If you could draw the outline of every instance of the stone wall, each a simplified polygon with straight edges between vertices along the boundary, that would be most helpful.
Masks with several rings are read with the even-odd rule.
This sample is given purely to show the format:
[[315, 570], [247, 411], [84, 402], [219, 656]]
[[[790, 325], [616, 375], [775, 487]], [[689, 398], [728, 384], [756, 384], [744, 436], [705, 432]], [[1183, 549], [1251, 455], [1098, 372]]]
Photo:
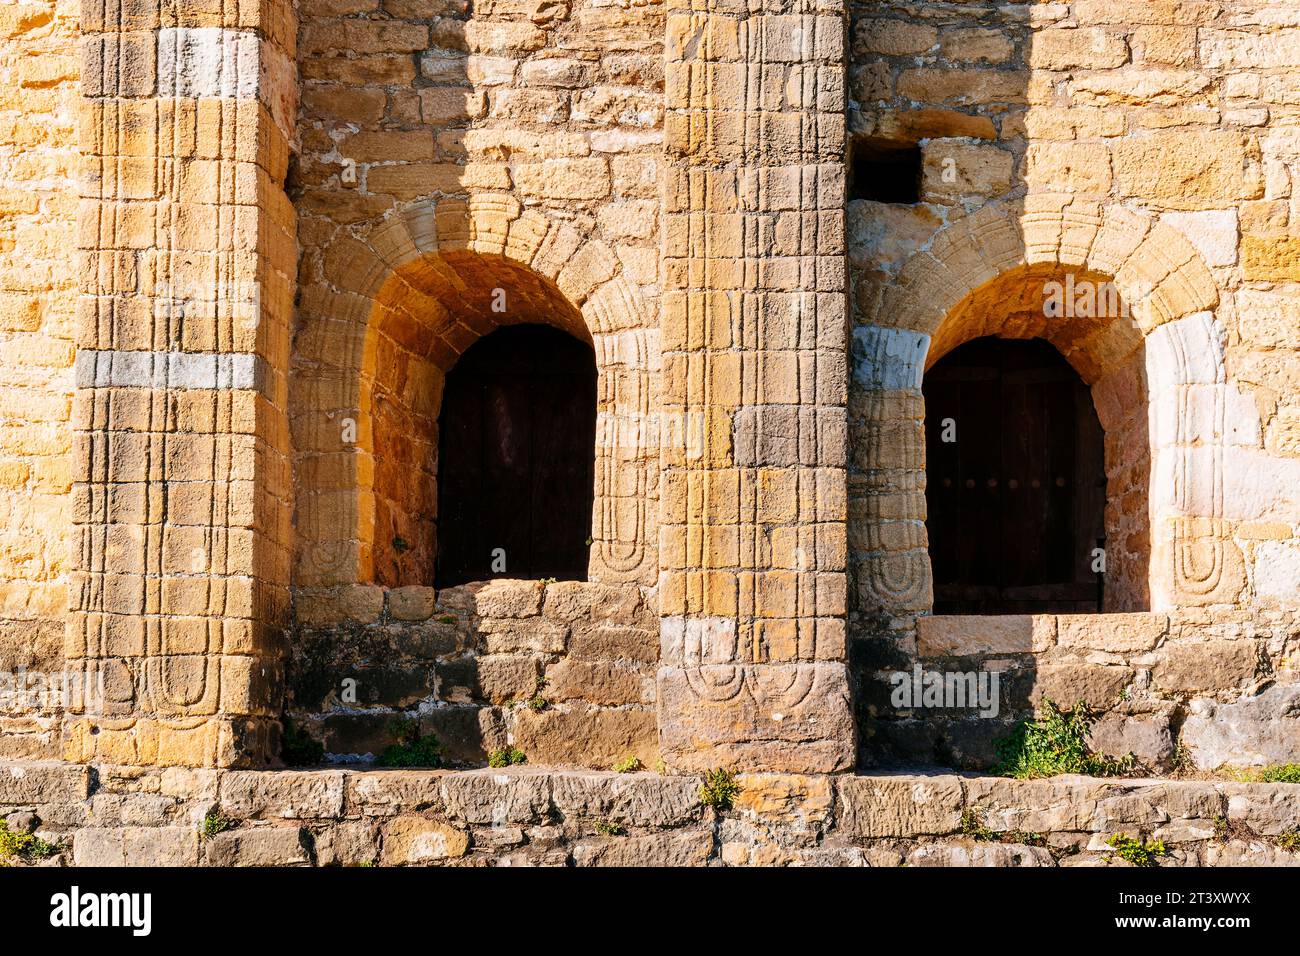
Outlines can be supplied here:
[[396, 740], [394, 720], [415, 721], [422, 734], [436, 736], [451, 764], [482, 765], [492, 751], [516, 746], [533, 763], [574, 765], [606, 769], [631, 756], [650, 768], [658, 762], [654, 677], [658, 656], [658, 622], [654, 591], [645, 588], [574, 582], [502, 581], [440, 590], [417, 586], [390, 589], [357, 586], [346, 592], [347, 601], [299, 601], [287, 679], [287, 711], [295, 726], [322, 742], [329, 761], [369, 760]]
[[295, 583], [304, 589], [371, 583], [393, 586], [429, 584], [436, 547], [438, 415], [444, 374], [466, 348], [501, 324], [550, 323], [593, 345], [599, 375], [596, 478], [590, 578], [654, 584], [657, 547], [659, 180], [663, 139], [663, 17], [657, 5], [499, 0], [482, 4], [311, 0], [301, 5], [299, 64], [303, 95], [296, 133], [302, 146], [292, 184], [300, 222], [299, 308], [292, 407], [298, 508]]
[[[300, 866], [420, 865], [735, 866], [1122, 866], [1105, 842], [1116, 834], [1166, 844], [1158, 866], [1298, 865], [1300, 854], [1277, 844], [1300, 823], [1300, 789], [1294, 785], [1067, 778], [1036, 782], [938, 775], [854, 777], [743, 774], [734, 807], [721, 813], [700, 804], [698, 777], [535, 770], [444, 772], [343, 771], [281, 772], [100, 769], [33, 763], [0, 765], [0, 810], [14, 831], [34, 830], [61, 850], [47, 865]], [[232, 827], [201, 839], [204, 820], [217, 814]]]
[[[78, 82], [80, 71], [76, 50], [80, 4], [72, 0], [33, 0], [0, 7], [0, 426], [0, 671], [58, 672], [63, 668], [63, 614], [66, 609], [69, 540], [68, 511], [73, 469], [71, 428], [77, 275], [70, 251], [76, 243]], [[59, 719], [55, 709], [10, 714], [0, 705], [0, 756], [58, 756]]]
[[[1295, 759], [1292, 658], [1300, 599], [1300, 271], [1292, 170], [1299, 159], [1300, 16], [1269, 2], [849, 3], [827, 0], [639, 3], [620, 0], [267, 0], [254, 4], [26, 0], [0, 13], [0, 379], [0, 670], [69, 668], [104, 678], [106, 712], [61, 723], [56, 709], [0, 713], [0, 756], [55, 756], [114, 764], [262, 764], [276, 758], [282, 704], [335, 755], [372, 753], [391, 714], [415, 714], [467, 763], [511, 739], [542, 760], [602, 764], [632, 751], [685, 771], [713, 765], [820, 772], [852, 766], [855, 728], [844, 661], [854, 659], [857, 717], [869, 758], [985, 760], [989, 723], [884, 711], [880, 675], [915, 664], [995, 670], [1007, 677], [1006, 720], [1044, 695], [1109, 711], [1098, 733], [1164, 764], [1179, 743], [1203, 766]], [[923, 623], [933, 606], [925, 527], [922, 375], [946, 351], [986, 334], [1049, 338], [1091, 387], [1107, 450], [1107, 616]], [[437, 546], [437, 428], [442, 376], [471, 343], [504, 323], [556, 324], [593, 346], [600, 378], [589, 584], [427, 590]], [[857, 199], [854, 162], [872, 148], [919, 148], [919, 202]], [[1045, 284], [1069, 279], [1114, 284], [1121, 313], [1064, 317], [1043, 311]], [[544, 677], [547, 708], [511, 707]], [[360, 705], [333, 695], [357, 670]]]
[[[1090, 387], [1106, 436], [1106, 610], [1170, 614], [1170, 643], [1132, 645], [1134, 631], [1122, 616], [1090, 622], [1087, 648], [1018, 648], [1015, 706], [1040, 693], [1083, 696], [1104, 706], [1172, 708], [1175, 743], [1182, 707], [1211, 697], [1262, 715], [1256, 694], [1272, 681], [1293, 687], [1283, 661], [1297, 634], [1293, 610], [1300, 596], [1300, 462], [1291, 438], [1299, 353], [1294, 335], [1297, 270], [1292, 184], [1299, 117], [1293, 106], [1300, 18], [1268, 3], [1119, 3], [1084, 1], [1026, 5], [892, 2], [852, 5], [848, 122], [851, 148], [916, 146], [920, 149], [919, 202], [886, 204], [850, 196], [847, 209], [852, 323], [849, 508], [850, 624], [864, 722], [880, 717], [874, 673], [925, 658], [915, 622], [933, 603], [926, 545], [922, 375], [942, 354], [974, 336], [1043, 337], [1054, 343]], [[1119, 315], [1053, 316], [1045, 307], [1048, 281], [1111, 282], [1124, 306]], [[1017, 622], [990, 620], [964, 627], [968, 664]], [[1166, 653], [1188, 662], [1173, 683], [1147, 683]], [[1219, 648], [1242, 665], [1223, 670]], [[1242, 761], [1261, 759], [1245, 747]]]
[[1293, 763], [1300, 759], [1300, 730], [1296, 709], [1300, 694], [1294, 666], [1300, 623], [1294, 612], [1215, 612], [1187, 610], [1167, 613], [921, 617], [917, 623], [916, 663], [926, 671], [946, 673], [995, 672], [1000, 677], [997, 713], [979, 717], [976, 708], [898, 708], [892, 700], [891, 674], [910, 671], [915, 663], [877, 640], [873, 649], [884, 656], [864, 679], [864, 746], [872, 759], [889, 763], [923, 761], [964, 768], [990, 768], [998, 762], [994, 744], [1047, 698], [1063, 708], [1082, 700], [1098, 717], [1091, 731], [1094, 748], [1119, 758], [1131, 754], [1147, 769], [1169, 770], [1178, 762], [1205, 770]]

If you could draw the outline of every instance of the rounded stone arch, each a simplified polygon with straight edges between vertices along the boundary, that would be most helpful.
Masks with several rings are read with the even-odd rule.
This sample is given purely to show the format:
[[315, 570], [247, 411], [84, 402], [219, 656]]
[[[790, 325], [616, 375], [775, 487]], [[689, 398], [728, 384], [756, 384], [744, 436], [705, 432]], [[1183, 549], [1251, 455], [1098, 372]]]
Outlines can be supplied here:
[[[394, 575], [382, 494], [386, 443], [430, 442], [430, 426], [436, 429], [443, 375], [470, 345], [498, 326], [538, 320], [560, 328], [594, 347], [598, 375], [595, 480], [589, 571], [591, 580], [653, 582], [656, 576], [657, 436], [652, 426], [658, 374], [657, 325], [639, 290], [623, 276], [621, 263], [604, 242], [589, 238], [569, 223], [548, 218], [507, 195], [480, 195], [465, 199], [424, 200], [404, 206], [365, 232], [340, 231], [323, 251], [323, 282], [304, 289], [295, 348], [290, 418], [294, 434], [297, 547], [293, 582], [301, 587], [327, 587], [362, 583], [428, 584]], [[431, 449], [403, 449], [409, 462], [437, 458], [435, 437]], [[403, 561], [422, 574], [420, 559]]]
[[[1090, 387], [1108, 439], [1108, 476], [1117, 426], [1135, 405], [1147, 412], [1136, 421], [1147, 430], [1151, 459], [1135, 492], [1145, 497], [1146, 529], [1129, 532], [1147, 536], [1146, 596], [1129, 592], [1119, 607], [1141, 604], [1156, 609], [1232, 602], [1245, 584], [1241, 556], [1230, 538], [1222, 517], [1222, 457], [1211, 450], [1224, 439], [1223, 405], [1226, 388], [1220, 327], [1213, 316], [1219, 301], [1217, 285], [1194, 245], [1180, 232], [1149, 215], [1065, 196], [1043, 196], [989, 205], [941, 230], [927, 246], [913, 255], [867, 309], [874, 323], [854, 329], [853, 358], [862, 476], [851, 504], [858, 609], [908, 613], [928, 612], [934, 602], [925, 527], [924, 405], [920, 390], [925, 370], [950, 349], [981, 334], [1051, 340]], [[1078, 281], [1112, 284], [1124, 309], [1120, 315], [1048, 326], [1041, 315], [1044, 284], [1071, 275]], [[1189, 391], [1209, 390], [1209, 427], [1190, 424]], [[1033, 293], [1038, 294], [1039, 325], [1030, 319]]]

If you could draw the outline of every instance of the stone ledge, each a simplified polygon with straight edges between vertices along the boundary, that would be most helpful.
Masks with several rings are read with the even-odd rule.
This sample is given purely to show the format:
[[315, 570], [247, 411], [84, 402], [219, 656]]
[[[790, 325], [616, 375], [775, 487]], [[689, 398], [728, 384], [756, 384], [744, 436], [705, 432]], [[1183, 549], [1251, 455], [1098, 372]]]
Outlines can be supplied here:
[[[33, 829], [62, 850], [44, 865], [185, 866], [336, 865], [903, 865], [1117, 865], [1105, 843], [1117, 832], [1164, 841], [1168, 850], [1160, 865], [1300, 865], [1300, 854], [1278, 847], [1277, 835], [1300, 826], [1300, 785], [1203, 781], [1068, 777], [1031, 781], [934, 772], [857, 776], [742, 774], [735, 806], [722, 814], [700, 804], [700, 777], [536, 767], [464, 771], [401, 771], [326, 769], [303, 771], [148, 770], [35, 763], [0, 763], [0, 781], [26, 781], [0, 791], [0, 812], [14, 829]], [[218, 813], [231, 827], [203, 839], [202, 822]], [[984, 831], [980, 840], [965, 832], [972, 816]]]

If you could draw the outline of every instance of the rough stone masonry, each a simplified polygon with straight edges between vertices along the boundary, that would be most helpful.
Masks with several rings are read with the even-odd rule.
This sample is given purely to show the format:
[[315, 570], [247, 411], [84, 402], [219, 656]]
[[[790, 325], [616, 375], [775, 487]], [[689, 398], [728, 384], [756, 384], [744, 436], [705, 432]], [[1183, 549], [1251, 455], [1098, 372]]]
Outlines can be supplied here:
[[[901, 0], [19, 0], [0, 8], [0, 643], [0, 781], [10, 815], [72, 838], [71, 860], [137, 862], [137, 827], [165, 830], [179, 862], [335, 862], [551, 855], [557, 859], [764, 862], [841, 859], [1051, 862], [1067, 844], [1087, 858], [1112, 822], [1161, 831], [1192, 862], [1238, 862], [1246, 850], [1213, 843], [1213, 819], [1264, 799], [1273, 810], [1243, 817], [1264, 837], [1298, 825], [1286, 789], [1194, 782], [1017, 783], [951, 776], [887, 785], [850, 772], [902, 765], [988, 770], [996, 740], [1047, 698], [1094, 710], [1093, 745], [1160, 773], [1179, 767], [1206, 773], [1300, 761], [1300, 229], [1293, 182], [1300, 159], [1300, 3], [1259, 0], [944, 4]], [[995, 614], [938, 614], [927, 487], [925, 375], [969, 342], [1046, 340], [1076, 375], [1102, 431], [1098, 515], [1106, 563], [1097, 601]], [[588, 571], [583, 581], [498, 579], [432, 588], [439, 552], [439, 465], [447, 375], [476, 342], [539, 322], [590, 346], [597, 370]], [[395, 720], [438, 738], [458, 771], [415, 779], [420, 799], [366, 799], [408, 780], [365, 770], [280, 771], [286, 735], [306, 735], [331, 762], [364, 765], [395, 741]], [[999, 672], [1000, 715], [890, 706], [889, 675], [918, 666], [945, 672]], [[497, 784], [528, 804], [506, 838], [448, 805], [446, 793], [488, 784], [487, 755], [514, 746], [541, 768]], [[591, 773], [633, 756], [664, 775], [635, 779], [677, 809], [627, 812], [627, 844], [583, 830], [616, 803], [624, 777]], [[1050, 849], [953, 842], [982, 787], [999, 792], [1008, 830], [1048, 830]], [[739, 816], [712, 818], [686, 806], [694, 774], [720, 765], [753, 777]], [[246, 812], [226, 792], [304, 787], [337, 794], [338, 807]], [[209, 845], [194, 844], [190, 818], [201, 803], [250, 821]], [[1046, 307], [1050, 288], [1101, 290], [1115, 308]], [[794, 842], [752, 836], [755, 818], [813, 820]], [[77, 678], [89, 697], [11, 692]], [[854, 794], [904, 788], [862, 812]], [[1102, 811], [1139, 793], [1134, 819]], [[916, 816], [934, 791], [943, 822]]]

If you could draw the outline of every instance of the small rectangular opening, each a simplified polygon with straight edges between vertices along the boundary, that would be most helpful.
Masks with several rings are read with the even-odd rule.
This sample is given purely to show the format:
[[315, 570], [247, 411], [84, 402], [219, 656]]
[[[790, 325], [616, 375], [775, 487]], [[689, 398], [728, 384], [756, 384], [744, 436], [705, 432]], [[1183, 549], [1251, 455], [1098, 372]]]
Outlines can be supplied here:
[[860, 137], [852, 140], [850, 146], [848, 191], [850, 200], [863, 199], [883, 203], [914, 204], [919, 202], [922, 167], [922, 151], [919, 146], [874, 138]]

